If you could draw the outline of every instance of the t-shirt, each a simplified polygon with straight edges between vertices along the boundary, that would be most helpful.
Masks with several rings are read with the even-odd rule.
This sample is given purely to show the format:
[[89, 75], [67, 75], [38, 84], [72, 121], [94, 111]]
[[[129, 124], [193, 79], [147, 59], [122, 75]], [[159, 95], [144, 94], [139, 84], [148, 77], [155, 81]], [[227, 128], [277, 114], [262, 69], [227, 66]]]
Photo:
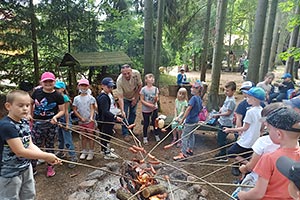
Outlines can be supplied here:
[[276, 163], [277, 159], [281, 156], [286, 156], [296, 161], [296, 160], [300, 160], [300, 149], [298, 148], [279, 148], [279, 149], [272, 153], [266, 154], [264, 154], [258, 162], [254, 169], [254, 172], [258, 174], [261, 177], [269, 181], [266, 192], [263, 198], [262, 197], [263, 200], [286, 199], [292, 199], [289, 194], [288, 192], [288, 188], [289, 180], [285, 177], [278, 171], [276, 167]]
[[38, 88], [33, 92], [32, 97], [32, 98], [34, 102], [34, 109], [33, 114], [34, 119], [48, 120], [53, 118], [59, 111], [59, 107], [57, 106], [64, 104], [64, 100], [63, 96], [59, 93], [55, 91], [51, 93], [48, 93], [44, 92], [42, 88]]
[[270, 84], [266, 84], [265, 81], [263, 81], [258, 83], [257, 82], [257, 87], [261, 87], [266, 93], [266, 94], [270, 94], [270, 93], [272, 89], [272, 85]]
[[230, 97], [227, 96], [221, 109], [220, 108], [220, 113], [225, 113], [229, 110], [231, 110], [232, 111], [230, 115], [228, 116], [220, 116], [218, 120], [219, 124], [222, 126], [233, 126], [234, 108], [235, 110], [236, 102], [234, 96]]
[[190, 124], [198, 123], [199, 119], [198, 117], [199, 113], [202, 109], [203, 108], [202, 103], [201, 97], [196, 95], [194, 97], [193, 95], [189, 101], [188, 106], [191, 106], [192, 108], [186, 118], [186, 119], [185, 123]]
[[260, 133], [261, 123], [260, 121], [262, 108], [261, 106], [254, 106], [256, 107], [251, 107], [246, 113], [246, 115], [243, 121], [245, 123], [246, 123], [250, 124], [249, 128], [245, 131], [242, 133], [240, 138], [237, 142], [241, 147], [248, 148], [252, 148], [252, 147], [256, 140], [260, 137]]
[[[243, 121], [246, 114], [247, 110], [251, 108], [251, 107], [250, 103], [249, 105], [246, 99], [245, 99], [241, 102], [240, 102], [235, 111], [235, 113], [242, 115], [242, 121]], [[261, 102], [260, 105], [264, 108], [265, 106], [264, 102]]]
[[155, 102], [155, 97], [156, 96], [160, 93], [159, 92], [158, 88], [154, 86], [148, 87], [149, 86], [145, 86], [141, 89], [140, 94], [144, 96], [144, 101], [148, 102], [149, 103], [153, 104], [155, 103], [155, 107], [157, 107], [154, 109], [143, 104], [142, 105], [142, 112], [147, 113], [149, 113], [158, 108], [157, 102]]
[[30, 160], [25, 158], [17, 157], [8, 145], [7, 140], [15, 138], [20, 138], [21, 142], [25, 148], [29, 147], [31, 134], [29, 123], [25, 120], [21, 120], [20, 122], [17, 122], [8, 117], [4, 117], [0, 122], [0, 177], [11, 178], [20, 175], [20, 173], [27, 169], [30, 165]]
[[[79, 95], [74, 98], [73, 106], [77, 107], [77, 110], [82, 117], [87, 121], [85, 122], [79, 121], [80, 124], [89, 123], [89, 121], [91, 114], [91, 106], [89, 105], [92, 105], [96, 103], [96, 101], [94, 97], [90, 95]], [[100, 104], [99, 106], [101, 106]]]
[[269, 136], [270, 135], [266, 135], [258, 138], [252, 147], [253, 150], [256, 154], [261, 155], [268, 153], [274, 152], [276, 150], [281, 146], [273, 143]]
[[117, 92], [119, 95], [123, 95], [124, 99], [130, 100], [134, 97], [136, 92], [138, 89], [142, 84], [141, 76], [139, 71], [132, 69], [132, 75], [130, 80], [128, 81], [120, 74], [118, 78], [117, 79], [116, 86], [117, 84]]
[[183, 101], [179, 101], [176, 97], [175, 101], [175, 105], [176, 111], [177, 111], [176, 116], [179, 116], [180, 113], [184, 112], [185, 108], [188, 106], [188, 102], [185, 100]]

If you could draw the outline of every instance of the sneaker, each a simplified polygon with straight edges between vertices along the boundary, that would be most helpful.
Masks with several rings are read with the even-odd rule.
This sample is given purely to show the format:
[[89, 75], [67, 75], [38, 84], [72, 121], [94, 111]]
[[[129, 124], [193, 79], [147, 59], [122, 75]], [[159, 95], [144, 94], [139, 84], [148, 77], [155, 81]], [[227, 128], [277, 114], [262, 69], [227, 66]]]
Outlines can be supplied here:
[[219, 153], [214, 156], [216, 161], [219, 162], [225, 162], [223, 163], [228, 162], [228, 159], [225, 153], [225, 156], [223, 153], [223, 155]]
[[[76, 164], [73, 163], [69, 163], [68, 165], [69, 169], [70, 167], [71, 169], [76, 167]], [[77, 163], [78, 162], [78, 158], [75, 156], [71, 158], [71, 160], [72, 162], [76, 162]]]
[[174, 161], [178, 161], [186, 158], [188, 157], [182, 153], [178, 153], [180, 154], [174, 157], [173, 158]]
[[60, 151], [55, 154], [57, 157], [62, 159], [66, 157], [66, 155], [62, 152]]
[[54, 170], [54, 167], [52, 166], [48, 166], [47, 169], [47, 177], [52, 177], [56, 174]]
[[120, 157], [115, 154], [111, 152], [108, 152], [110, 153], [106, 153], [104, 156], [104, 159], [109, 159], [107, 160], [112, 159], [116, 159]]
[[160, 141], [160, 137], [157, 135], [155, 135], [156, 142], [159, 142]]
[[90, 150], [86, 159], [87, 160], [89, 161], [93, 159], [94, 155], [93, 151], [91, 150]]
[[83, 150], [80, 156], [80, 158], [81, 160], [86, 159], [87, 155], [87, 151], [85, 150]]
[[37, 165], [40, 165], [45, 163], [45, 160], [39, 159], [38, 158]]
[[193, 156], [193, 151], [190, 149], [188, 149], [186, 153], [187, 155], [192, 156]]
[[237, 176], [239, 176], [241, 173], [238, 167], [232, 167], [231, 170], [232, 175]]
[[147, 137], [144, 137], [143, 139], [143, 143], [146, 145], [148, 145], [148, 141]]

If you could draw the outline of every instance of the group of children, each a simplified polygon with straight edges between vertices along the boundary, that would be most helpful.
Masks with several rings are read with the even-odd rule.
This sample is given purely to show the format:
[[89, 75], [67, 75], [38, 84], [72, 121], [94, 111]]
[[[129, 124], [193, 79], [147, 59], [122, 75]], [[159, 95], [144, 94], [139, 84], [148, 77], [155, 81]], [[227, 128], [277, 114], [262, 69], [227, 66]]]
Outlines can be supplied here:
[[[21, 199], [33, 199], [35, 194], [33, 174], [37, 158], [47, 161], [47, 177], [55, 176], [54, 165], [61, 163], [61, 158], [65, 156], [63, 148], [67, 147], [72, 162], [78, 162], [72, 137], [72, 121], [70, 115], [72, 110], [78, 119], [81, 134], [81, 150], [80, 159], [92, 160], [94, 156], [95, 140], [95, 129], [98, 128], [101, 134], [101, 151], [106, 159], [118, 158], [109, 144], [112, 136], [114, 123], [122, 123], [123, 119], [114, 105], [114, 99], [112, 93], [115, 84], [112, 78], [108, 77], [101, 80], [102, 90], [98, 97], [94, 99], [89, 90], [89, 81], [85, 79], [79, 80], [78, 85], [79, 93], [72, 102], [66, 92], [66, 84], [57, 80], [51, 72], [44, 72], [41, 77], [41, 85], [35, 89], [31, 96], [26, 92], [19, 90], [8, 93], [5, 105], [9, 115], [0, 121], [0, 154], [1, 158], [0, 173], [0, 196], [9, 199], [16, 195]], [[300, 160], [300, 150], [298, 144], [298, 140], [300, 133], [300, 115], [296, 111], [281, 104], [271, 104], [263, 109], [261, 103], [266, 99], [266, 93], [264, 89], [248, 84], [248, 88], [242, 86], [242, 91], [246, 97], [247, 106], [244, 116], [236, 119], [238, 126], [234, 127], [234, 113], [236, 105], [234, 94], [236, 90], [236, 83], [232, 81], [225, 84], [225, 92], [226, 98], [218, 113], [212, 116], [218, 118], [219, 126], [217, 141], [222, 150], [214, 157], [219, 161], [227, 162], [227, 157], [233, 158], [242, 165], [237, 169], [244, 174], [254, 171], [247, 178], [256, 182], [256, 186], [248, 191], [237, 190], [234, 195], [240, 199], [259, 199], [290, 198], [287, 189], [289, 181], [282, 175], [288, 176], [281, 165], [286, 159], [278, 164], [280, 170], [276, 170], [276, 161], [282, 156], [286, 156], [291, 159]], [[176, 161], [184, 159], [192, 155], [195, 143], [194, 131], [199, 124], [199, 114], [203, 108], [201, 94], [203, 87], [201, 81], [196, 81], [191, 88], [192, 97], [188, 100], [186, 88], [179, 88], [175, 102], [175, 115], [172, 122], [173, 136], [172, 143], [177, 143], [177, 147], [181, 147], [180, 153], [172, 159]], [[148, 131], [150, 124], [154, 126], [155, 141], [160, 141], [158, 129], [153, 125], [158, 115], [158, 104], [159, 89], [154, 86], [155, 79], [153, 74], [146, 74], [145, 79], [145, 85], [140, 91], [140, 98], [142, 105], [142, 114], [144, 122], [143, 131], [143, 144], [148, 145]], [[225, 146], [228, 133], [236, 133], [240, 139], [226, 151]], [[57, 131], [60, 151], [54, 155], [54, 142]], [[265, 127], [262, 123], [263, 118], [269, 135], [260, 138], [261, 130]], [[298, 100], [289, 100], [286, 104], [294, 105]], [[27, 120], [33, 118], [32, 129]], [[40, 150], [39, 147], [46, 147], [46, 152]], [[73, 168], [75, 164], [71, 163], [68, 167]], [[99, 114], [97, 119], [95, 113]], [[58, 122], [61, 126], [57, 126]]]

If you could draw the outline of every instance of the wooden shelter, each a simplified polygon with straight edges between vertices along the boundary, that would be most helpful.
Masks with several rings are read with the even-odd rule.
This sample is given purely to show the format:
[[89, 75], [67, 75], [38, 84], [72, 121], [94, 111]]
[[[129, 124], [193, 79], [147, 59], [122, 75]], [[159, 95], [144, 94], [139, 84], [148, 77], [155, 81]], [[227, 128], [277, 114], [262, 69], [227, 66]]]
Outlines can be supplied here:
[[61, 60], [60, 66], [79, 66], [86, 67], [95, 66], [93, 67], [102, 66], [116, 65], [123, 64], [128, 63], [128, 64], [132, 63], [131, 59], [128, 56], [128, 55], [123, 52], [81, 52], [77, 53], [66, 53], [64, 56], [62, 62]]
[[[81, 68], [94, 67], [101, 67], [102, 71], [102, 73], [104, 73], [107, 66], [118, 65], [127, 64], [131, 64], [132, 62], [128, 55], [123, 52], [80, 52], [78, 53], [66, 53], [63, 58], [60, 64], [58, 65], [61, 67], [65, 66], [69, 67], [69, 73], [68, 77], [69, 81], [71, 87], [69, 91], [71, 96], [76, 93], [76, 87], [77, 83], [76, 78], [76, 70], [77, 72], [81, 70], [83, 69]], [[89, 74], [89, 80], [92, 75], [90, 76]]]

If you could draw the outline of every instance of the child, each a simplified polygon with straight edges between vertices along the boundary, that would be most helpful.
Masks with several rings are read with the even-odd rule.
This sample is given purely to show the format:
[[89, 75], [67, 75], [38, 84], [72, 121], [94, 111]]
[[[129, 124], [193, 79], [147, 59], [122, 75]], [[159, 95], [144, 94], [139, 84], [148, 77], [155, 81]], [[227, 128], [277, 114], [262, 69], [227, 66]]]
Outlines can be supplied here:
[[291, 197], [295, 200], [299, 200], [300, 198], [300, 163], [293, 160], [285, 156], [281, 156], [276, 162], [276, 167], [279, 172], [283, 175], [290, 180], [288, 187], [288, 190]]
[[[243, 179], [241, 183], [243, 185], [255, 185], [256, 182], [258, 178], [258, 175], [254, 172], [252, 171], [255, 166], [263, 154], [273, 152], [279, 148], [279, 145], [273, 143], [268, 133], [264, 134], [264, 135], [257, 139], [253, 146], [252, 145], [253, 153], [250, 161], [244, 164], [239, 167], [240, 172], [243, 174]], [[272, 112], [277, 109], [283, 106], [285, 104], [277, 102], [279, 103], [273, 103], [263, 108], [262, 113], [261, 112], [262, 117], [265, 117]], [[252, 188], [243, 187], [239, 187], [233, 192], [232, 197], [237, 198], [238, 191], [247, 191], [251, 189]]]
[[259, 175], [259, 177], [254, 188], [247, 192], [242, 191], [238, 193], [239, 200], [256, 199], [292, 199], [288, 193], [288, 186], [289, 182], [276, 168], [276, 162], [278, 158], [282, 156], [286, 156], [294, 160], [300, 160], [300, 151], [299, 147], [298, 140], [300, 133], [300, 115], [290, 108], [283, 107], [278, 109], [277, 109], [268, 115], [266, 119], [267, 126], [271, 140], [276, 144], [280, 145], [279, 149], [272, 153], [266, 154], [259, 160], [253, 171]]
[[[40, 84], [42, 85], [33, 92], [32, 97], [34, 105], [33, 108], [33, 116], [34, 120], [32, 132], [33, 134], [33, 141], [37, 147], [42, 147], [43, 145], [47, 148], [54, 148], [54, 143], [57, 132], [57, 120], [65, 114], [64, 100], [62, 95], [55, 91], [54, 87], [55, 81], [55, 77], [53, 73], [49, 72], [42, 73]], [[55, 175], [54, 169], [52, 165], [47, 165], [47, 177], [51, 177]], [[36, 173], [36, 161], [31, 162], [33, 163], [34, 173]], [[54, 153], [54, 151], [52, 150], [48, 152]]]
[[[218, 118], [219, 126], [220, 129], [217, 134], [217, 140], [219, 147], [222, 147], [226, 145], [226, 141], [227, 133], [223, 132], [223, 128], [228, 127], [232, 127], [233, 125], [234, 110], [236, 105], [234, 94], [236, 90], [236, 83], [232, 81], [230, 81], [225, 84], [225, 92], [226, 98], [223, 105], [219, 111], [219, 113], [213, 115], [214, 118]], [[228, 160], [226, 156], [226, 148], [222, 148], [219, 153], [218, 152], [215, 156], [216, 160], [220, 162], [227, 162]]]
[[[229, 157], [234, 158], [238, 161], [242, 162], [245, 158], [249, 158], [252, 153], [252, 146], [255, 142], [260, 136], [261, 122], [260, 122], [262, 107], [260, 106], [260, 102], [265, 100], [265, 91], [261, 88], [257, 87], [253, 87], [249, 90], [243, 92], [247, 94], [247, 103], [252, 106], [246, 113], [246, 115], [243, 121], [243, 126], [235, 128], [224, 128], [224, 133], [234, 132], [238, 132], [240, 135], [240, 139], [233, 145], [232, 145], [228, 151], [228, 154], [243, 154], [236, 156], [231, 156]], [[238, 167], [232, 167], [232, 174], [236, 176], [240, 174]]]
[[192, 134], [191, 131], [197, 127], [199, 120], [198, 116], [203, 107], [202, 106], [202, 101], [200, 96], [202, 88], [202, 84], [200, 81], [196, 81], [192, 86], [191, 91], [192, 97], [189, 101], [188, 106], [182, 118], [179, 122], [179, 124], [182, 124], [185, 120], [184, 128], [183, 128], [181, 140], [182, 140], [182, 146], [181, 151], [178, 156], [173, 157], [173, 160], [177, 161], [185, 158], [189, 156], [193, 155], [193, 150], [195, 141], [195, 137], [193, 132]]
[[[148, 144], [148, 140], [147, 133], [150, 122], [150, 116], [151, 118], [151, 124], [154, 128], [154, 124], [155, 120], [158, 116], [158, 106], [157, 104], [159, 91], [157, 87], [153, 86], [155, 80], [153, 74], [148, 74], [146, 75], [145, 76], [145, 82], [146, 86], [143, 87], [140, 92], [140, 96], [142, 104], [142, 113], [144, 122], [143, 125], [143, 142], [146, 146]], [[154, 131], [155, 133], [155, 138], [157, 142], [160, 141], [159, 135], [158, 131]]]
[[[94, 156], [94, 141], [89, 138], [93, 138], [93, 136], [91, 136], [95, 133], [92, 131], [95, 127], [94, 126], [94, 119], [95, 105], [96, 101], [94, 97], [88, 94], [89, 85], [89, 81], [86, 79], [81, 79], [78, 83], [79, 92], [80, 94], [74, 98], [73, 107], [74, 114], [79, 118], [79, 125], [82, 129], [84, 131], [88, 133], [88, 138], [84, 136], [81, 137], [82, 152], [80, 156], [80, 159], [92, 160]], [[88, 151], [88, 147], [89, 145], [89, 149]]]
[[[270, 94], [269, 100], [268, 103], [270, 103], [274, 100], [276, 99], [276, 102], [282, 102], [283, 99], [287, 99], [287, 91], [290, 89], [294, 89], [294, 83], [292, 81], [292, 75], [290, 73], [286, 73], [281, 77], [283, 80], [283, 82], [278, 84], [277, 84], [279, 91], [280, 92]], [[276, 82], [274, 85], [276, 86]]]
[[[178, 123], [182, 118], [185, 110], [188, 105], [187, 99], [188, 100], [187, 94], [187, 90], [184, 88], [180, 88], [177, 93], [177, 97], [175, 100], [175, 111], [174, 120], [172, 123], [172, 131], [175, 127], [176, 128], [173, 132], [173, 138], [172, 143], [175, 143], [178, 139], [182, 138], [181, 137], [183, 127], [182, 125], [178, 125]], [[178, 149], [181, 145], [181, 141], [177, 143], [177, 144]], [[178, 133], [178, 138], [177, 136]]]
[[[68, 129], [71, 128], [72, 124], [71, 118], [69, 114], [71, 110], [70, 103], [71, 101], [67, 94], [65, 94], [66, 88], [66, 86], [64, 82], [60, 81], [56, 81], [55, 86], [56, 91], [62, 95], [63, 95], [64, 100], [65, 104], [65, 116], [61, 117], [59, 120], [65, 128], [59, 127], [58, 130], [58, 141], [59, 143], [58, 148], [62, 150], [62, 148], [63, 150], [65, 145], [68, 150], [69, 150], [69, 154], [71, 158], [71, 161], [76, 162], [78, 161], [77, 156], [74, 150], [75, 150], [74, 143], [73, 145], [72, 132]], [[61, 158], [62, 158], [66, 155], [61, 151], [59, 151], [56, 155]], [[72, 163], [69, 163], [67, 167], [72, 168], [76, 167], [76, 165]]]
[[30, 114], [31, 102], [31, 98], [27, 92], [19, 90], [15, 90], [7, 94], [5, 106], [9, 114], [0, 121], [0, 147], [1, 151], [0, 156], [0, 195], [1, 199], [35, 199], [35, 184], [32, 167], [29, 159], [42, 159], [52, 165], [57, 164], [61, 162], [54, 154], [41, 151], [37, 146], [32, 143], [31, 134], [28, 121], [25, 118]]
[[[118, 117], [117, 115], [110, 112], [111, 102], [111, 100], [108, 94], [109, 94], [113, 91], [112, 90], [115, 85], [111, 77], [107, 77], [102, 80], [102, 88], [103, 90], [97, 98], [97, 104], [102, 106], [98, 106], [98, 112], [100, 121], [105, 122], [116, 122], [114, 121], [121, 122], [123, 118]], [[107, 159], [113, 159], [118, 158], [118, 156], [111, 152], [111, 151], [108, 145], [111, 138], [109, 136], [102, 134], [101, 137], [104, 140], [101, 140], [101, 150], [104, 154], [104, 158]], [[99, 125], [99, 130], [103, 133], [107, 134], [111, 136], [113, 135], [113, 128], [114, 124], [110, 123], [102, 123], [100, 127]]]
[[269, 99], [269, 96], [273, 88], [272, 84], [271, 84], [275, 77], [274, 73], [270, 72], [269, 72], [265, 75], [264, 80], [264, 81], [257, 83], [257, 85], [255, 86], [260, 87], [265, 90], [266, 94], [266, 101], [270, 100]]

